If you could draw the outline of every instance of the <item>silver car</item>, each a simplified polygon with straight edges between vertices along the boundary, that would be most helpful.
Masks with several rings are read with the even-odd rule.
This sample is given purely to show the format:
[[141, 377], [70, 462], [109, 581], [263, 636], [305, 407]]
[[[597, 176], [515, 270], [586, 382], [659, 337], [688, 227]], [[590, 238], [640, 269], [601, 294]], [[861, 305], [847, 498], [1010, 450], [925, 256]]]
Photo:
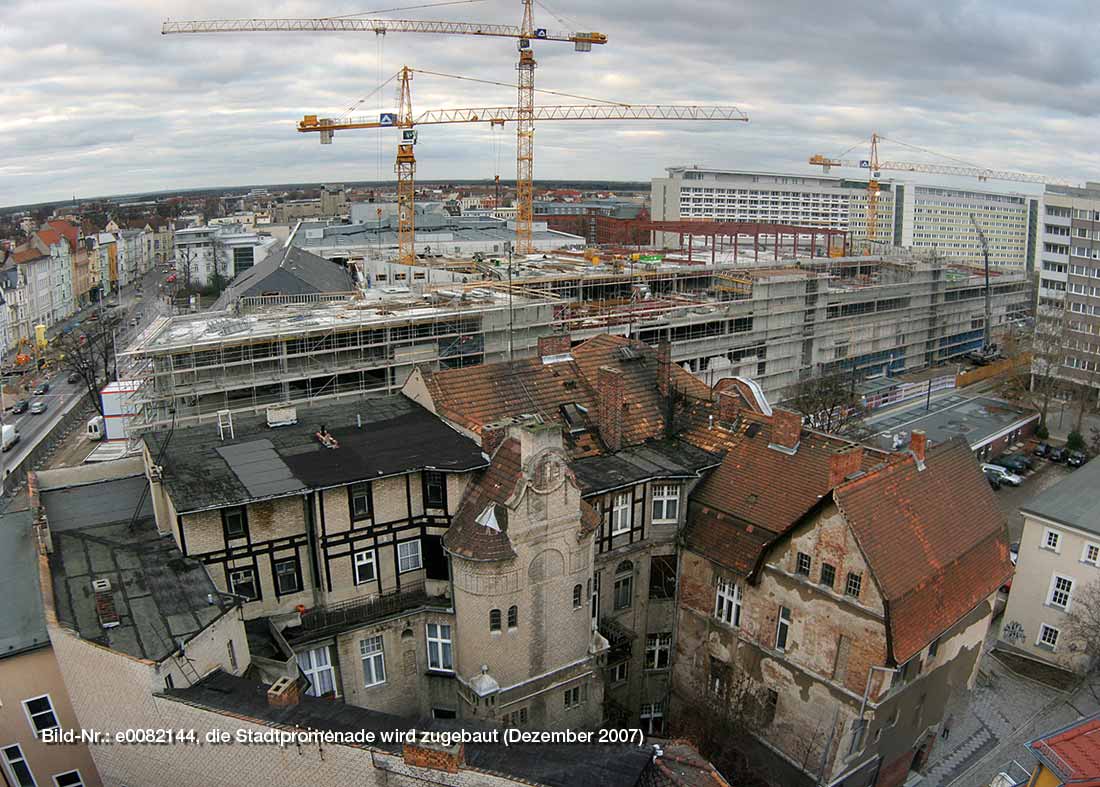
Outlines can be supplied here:
[[37, 399], [32, 402], [30, 409], [30, 414], [41, 414], [47, 411], [48, 405], [46, 401], [42, 399]]

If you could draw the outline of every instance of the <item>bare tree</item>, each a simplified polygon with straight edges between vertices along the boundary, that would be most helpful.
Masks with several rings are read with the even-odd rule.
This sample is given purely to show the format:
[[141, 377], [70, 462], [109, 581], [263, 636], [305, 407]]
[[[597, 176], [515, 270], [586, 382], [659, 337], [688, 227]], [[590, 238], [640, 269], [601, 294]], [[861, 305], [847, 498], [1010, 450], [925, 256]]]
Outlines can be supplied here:
[[1071, 658], [1084, 660], [1085, 679], [1095, 699], [1100, 700], [1100, 580], [1096, 580], [1086, 586], [1079, 594], [1075, 593], [1075, 597], [1067, 616], [1067, 632], [1070, 646]]
[[54, 345], [58, 358], [60, 368], [78, 376], [88, 392], [91, 400], [99, 413], [103, 416], [103, 407], [99, 392], [103, 385], [117, 378], [117, 370], [114, 365], [115, 354], [114, 333], [118, 323], [117, 318], [104, 316], [97, 327], [84, 333], [72, 332], [59, 336]]
[[1036, 320], [1034, 330], [1029, 342], [1032, 356], [1031, 367], [1031, 389], [1035, 404], [1040, 412], [1040, 427], [1046, 430], [1050, 402], [1059, 385], [1058, 372], [1064, 361], [1068, 324], [1064, 311], [1048, 308], [1040, 311]]
[[860, 396], [855, 389], [854, 376], [839, 371], [822, 376], [808, 378], [797, 383], [793, 388], [792, 396], [784, 403], [802, 415], [806, 426], [815, 430], [835, 435], [858, 436], [864, 432], [864, 420], [867, 410]]

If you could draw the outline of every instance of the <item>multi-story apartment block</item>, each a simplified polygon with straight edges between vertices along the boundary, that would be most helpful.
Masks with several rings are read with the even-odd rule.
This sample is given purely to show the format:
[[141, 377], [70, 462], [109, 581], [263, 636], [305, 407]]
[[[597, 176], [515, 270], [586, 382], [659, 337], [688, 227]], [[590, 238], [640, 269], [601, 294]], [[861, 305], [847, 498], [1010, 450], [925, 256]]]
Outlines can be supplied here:
[[102, 783], [86, 746], [82, 743], [51, 742], [46, 738], [61, 729], [75, 729], [78, 725], [48, 634], [40, 589], [38, 552], [32, 513], [25, 508], [0, 514], [0, 586], [6, 601], [0, 622], [0, 782], [11, 785], [53, 785], [57, 787], [97, 787]]
[[1000, 634], [1002, 646], [1033, 659], [1044, 661], [1068, 670], [1083, 671], [1088, 665], [1089, 656], [1067, 618], [1086, 589], [1100, 587], [1100, 508], [1094, 491], [1100, 480], [1100, 461], [1093, 460], [1027, 502], [1020, 508], [1024, 522], [1016, 568]]
[[275, 244], [277, 240], [272, 236], [245, 231], [238, 227], [219, 227], [200, 226], [177, 230], [174, 236], [175, 267], [182, 280], [195, 286], [204, 287], [212, 285], [220, 278], [224, 284], [262, 260]]
[[[803, 227], [825, 227], [848, 231], [854, 244], [867, 238], [867, 180], [821, 175], [799, 175], [676, 167], [668, 169], [666, 178], [653, 178], [651, 191], [652, 213], [654, 221], [704, 220], [795, 225]], [[890, 245], [912, 248], [919, 253], [932, 253], [969, 265], [983, 264], [982, 248], [974, 222], [980, 225], [987, 238], [991, 266], [1033, 269], [1038, 254], [1039, 198], [1035, 196], [903, 183], [883, 179], [878, 200], [876, 239]], [[659, 242], [666, 246], [677, 238], [659, 234]]]
[[92, 284], [93, 301], [118, 290], [119, 275], [118, 265], [119, 255], [119, 246], [115, 234], [108, 232], [99, 232], [94, 237], [94, 248], [91, 260], [90, 269]]
[[[396, 714], [461, 720], [466, 729], [636, 727], [657, 735], [684, 731], [700, 685], [711, 703], [739, 680], [770, 709], [755, 731], [811, 781], [893, 787], [926, 762], [950, 688], [970, 684], [991, 611], [990, 596], [1010, 573], [1005, 528], [974, 458], [961, 441], [928, 448], [917, 433], [908, 452], [883, 453], [806, 431], [796, 415], [772, 409], [753, 382], [735, 378], [711, 389], [672, 362], [671, 350], [605, 334], [573, 346], [567, 336], [544, 338], [534, 359], [412, 374], [400, 398], [364, 399], [312, 408], [274, 407], [264, 416], [221, 415], [219, 422], [145, 434], [143, 464], [80, 500], [62, 493], [74, 480], [41, 473], [33, 485], [52, 579], [47, 611], [52, 638], [81, 723], [99, 728], [292, 726], [376, 730], [403, 723]], [[93, 746], [92, 753], [107, 783], [179, 784], [177, 750]], [[369, 784], [373, 768], [395, 768], [394, 749], [373, 749], [367, 761], [336, 744], [321, 753], [306, 745], [278, 783], [309, 777], [322, 785], [356, 761]], [[471, 742], [464, 751], [402, 752], [405, 769], [441, 759], [476, 783], [497, 750]], [[519, 750], [496, 776], [554, 785], [590, 761], [588, 748], [568, 748], [577, 763], [527, 770]], [[247, 765], [253, 779], [271, 770], [246, 752], [235, 765], [213, 750], [191, 755], [183, 775]], [[605, 748], [602, 783], [634, 785], [638, 765]], [[946, 489], [947, 480], [966, 489], [962, 505]], [[140, 509], [148, 482], [152, 511]]]
[[146, 221], [142, 228], [143, 232], [144, 254], [147, 268], [157, 267], [169, 264], [174, 258], [174, 229], [173, 222], [169, 219], [156, 217]]

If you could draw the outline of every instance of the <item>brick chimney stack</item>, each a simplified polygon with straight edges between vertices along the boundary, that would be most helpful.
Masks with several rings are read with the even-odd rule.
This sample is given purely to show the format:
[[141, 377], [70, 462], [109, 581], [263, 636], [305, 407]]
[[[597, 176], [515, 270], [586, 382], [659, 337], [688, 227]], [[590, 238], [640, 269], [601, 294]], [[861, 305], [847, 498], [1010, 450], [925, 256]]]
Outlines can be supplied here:
[[622, 446], [622, 424], [624, 401], [624, 387], [622, 371], [605, 366], [598, 369], [597, 386], [598, 429], [601, 438], [610, 451], [618, 451]]
[[464, 763], [464, 746], [461, 742], [448, 747], [436, 744], [414, 743], [405, 742], [402, 747], [402, 756], [405, 763], [410, 766], [430, 769], [454, 774], [458, 772]]
[[830, 470], [829, 489], [834, 488], [844, 481], [847, 477], [859, 471], [862, 465], [863, 453], [863, 446], [855, 445], [834, 452], [830, 458]]
[[547, 336], [539, 337], [537, 346], [539, 358], [551, 355], [557, 355], [569, 353], [571, 349], [571, 338], [569, 334], [554, 334]]
[[773, 412], [771, 445], [789, 453], [794, 453], [797, 449], [799, 444], [802, 425], [802, 416], [786, 410], [775, 409]]
[[481, 427], [481, 441], [482, 451], [487, 455], [491, 457], [499, 445], [503, 442], [507, 435], [507, 426], [497, 423], [486, 424]]
[[735, 394], [727, 392], [721, 392], [717, 394], [718, 410], [718, 419], [727, 423], [733, 423], [737, 418], [741, 408], [739, 397]]
[[924, 462], [926, 454], [927, 440], [926, 434], [923, 430], [915, 429], [911, 431], [909, 448], [919, 462]]
[[273, 707], [287, 707], [299, 704], [301, 693], [300, 682], [296, 679], [285, 677], [280, 677], [270, 686], [267, 692], [268, 704]]
[[662, 400], [666, 400], [670, 397], [671, 383], [672, 364], [671, 357], [671, 343], [666, 340], [659, 342], [657, 349], [657, 383], [660, 396]]

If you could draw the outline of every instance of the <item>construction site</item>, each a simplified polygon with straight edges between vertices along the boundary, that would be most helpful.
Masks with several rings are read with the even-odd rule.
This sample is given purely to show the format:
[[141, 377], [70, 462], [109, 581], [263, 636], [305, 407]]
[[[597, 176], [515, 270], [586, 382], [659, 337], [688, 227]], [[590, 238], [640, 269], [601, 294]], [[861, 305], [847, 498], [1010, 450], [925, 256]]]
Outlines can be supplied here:
[[[669, 340], [674, 360], [709, 384], [728, 375], [753, 377], [771, 399], [780, 399], [805, 377], [841, 370], [859, 379], [933, 366], [983, 346], [985, 289], [980, 269], [921, 259], [903, 251], [871, 256], [815, 256], [790, 247], [781, 255], [756, 239], [769, 253], [755, 263], [712, 262], [693, 253], [555, 253], [512, 261], [453, 258], [406, 265], [381, 263], [356, 292], [290, 297], [241, 298], [231, 309], [161, 318], [121, 354], [135, 361], [134, 426], [139, 429], [217, 419], [219, 411], [254, 412], [284, 402], [300, 403], [390, 393], [400, 388], [416, 365], [444, 368], [500, 361], [534, 354], [540, 337], [565, 333], [576, 343], [602, 332], [633, 337], [651, 344]], [[991, 327], [995, 332], [1028, 314], [1031, 288], [1023, 272], [994, 272], [990, 289]]]

